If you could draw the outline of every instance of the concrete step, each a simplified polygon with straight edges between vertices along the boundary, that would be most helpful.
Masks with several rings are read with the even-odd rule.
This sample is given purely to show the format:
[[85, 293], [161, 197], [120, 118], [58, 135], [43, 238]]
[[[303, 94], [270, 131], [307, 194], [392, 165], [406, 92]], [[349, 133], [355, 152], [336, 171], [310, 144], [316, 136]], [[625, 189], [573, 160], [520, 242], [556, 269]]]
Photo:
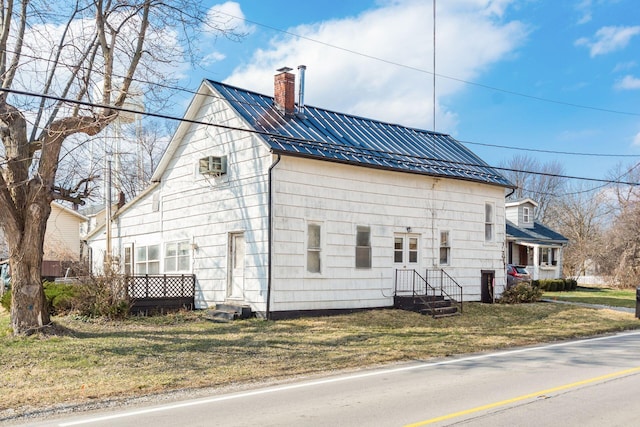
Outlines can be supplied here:
[[224, 303], [222, 304], [217, 304], [214, 308], [207, 311], [205, 318], [212, 321], [227, 322], [239, 319], [246, 319], [252, 317], [253, 313], [250, 307], [246, 305]]

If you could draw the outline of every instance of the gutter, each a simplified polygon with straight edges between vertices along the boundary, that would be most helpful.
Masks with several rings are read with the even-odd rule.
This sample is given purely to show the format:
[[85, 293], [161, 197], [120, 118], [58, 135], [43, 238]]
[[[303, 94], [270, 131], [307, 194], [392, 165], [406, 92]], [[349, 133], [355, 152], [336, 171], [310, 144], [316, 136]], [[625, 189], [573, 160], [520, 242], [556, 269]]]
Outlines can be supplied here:
[[277, 159], [270, 165], [268, 172], [268, 275], [266, 312], [265, 315], [267, 320], [271, 320], [271, 311], [270, 306], [272, 282], [272, 266], [273, 226], [272, 204], [273, 200], [272, 193], [272, 172], [275, 167], [281, 160], [281, 156], [278, 152]]

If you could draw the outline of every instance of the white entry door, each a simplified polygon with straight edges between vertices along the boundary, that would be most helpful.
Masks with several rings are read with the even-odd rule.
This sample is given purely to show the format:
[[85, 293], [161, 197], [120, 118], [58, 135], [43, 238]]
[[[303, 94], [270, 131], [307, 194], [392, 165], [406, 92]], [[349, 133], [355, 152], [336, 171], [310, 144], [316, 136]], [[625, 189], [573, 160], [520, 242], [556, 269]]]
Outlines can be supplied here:
[[419, 235], [416, 234], [400, 233], [394, 235], [394, 265], [395, 269], [419, 269]]
[[229, 256], [230, 261], [228, 293], [227, 297], [231, 299], [243, 299], [244, 283], [244, 270], [245, 248], [245, 241], [243, 233], [235, 233], [230, 235], [229, 250], [230, 251]]

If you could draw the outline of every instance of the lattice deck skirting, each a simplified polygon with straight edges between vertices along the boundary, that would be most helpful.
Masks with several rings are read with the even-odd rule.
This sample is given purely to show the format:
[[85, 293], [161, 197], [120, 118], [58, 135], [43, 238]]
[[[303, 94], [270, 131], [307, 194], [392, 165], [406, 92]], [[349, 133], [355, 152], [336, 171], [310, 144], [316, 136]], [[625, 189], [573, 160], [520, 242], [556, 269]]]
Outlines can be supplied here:
[[125, 278], [127, 286], [127, 290], [131, 305], [131, 312], [134, 313], [154, 311], [161, 311], [176, 309], [194, 309], [195, 305], [195, 275], [143, 275], [138, 276], [129, 276]]

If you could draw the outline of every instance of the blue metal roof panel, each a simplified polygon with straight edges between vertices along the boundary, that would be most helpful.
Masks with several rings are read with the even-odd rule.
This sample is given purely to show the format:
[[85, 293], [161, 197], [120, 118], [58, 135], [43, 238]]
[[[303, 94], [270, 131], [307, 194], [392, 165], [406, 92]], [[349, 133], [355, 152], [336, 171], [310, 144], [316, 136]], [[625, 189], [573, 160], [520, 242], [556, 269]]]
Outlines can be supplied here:
[[310, 157], [371, 167], [475, 181], [509, 187], [513, 186], [506, 178], [449, 135], [402, 126], [335, 112], [311, 106], [305, 106], [303, 115], [284, 116], [273, 104], [273, 98], [210, 80], [210, 84], [222, 95], [245, 120], [259, 132], [274, 151], [294, 155]]

